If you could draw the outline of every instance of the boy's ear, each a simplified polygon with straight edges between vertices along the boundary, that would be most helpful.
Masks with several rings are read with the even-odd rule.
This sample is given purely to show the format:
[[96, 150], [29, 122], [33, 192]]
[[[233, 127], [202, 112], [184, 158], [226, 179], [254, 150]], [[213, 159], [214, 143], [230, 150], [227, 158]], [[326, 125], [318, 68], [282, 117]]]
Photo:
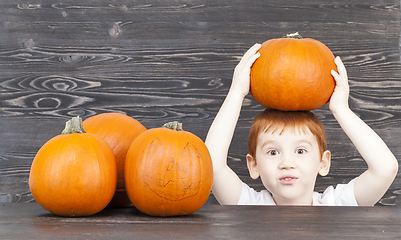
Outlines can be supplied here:
[[319, 170], [319, 174], [322, 176], [326, 176], [329, 172], [331, 164], [331, 152], [328, 150], [327, 150], [322, 154], [322, 158], [320, 162]]
[[250, 175], [250, 176], [252, 179], [256, 179], [260, 176], [259, 175], [257, 167], [256, 159], [249, 154], [248, 153], [246, 157], [247, 161], [247, 165]]

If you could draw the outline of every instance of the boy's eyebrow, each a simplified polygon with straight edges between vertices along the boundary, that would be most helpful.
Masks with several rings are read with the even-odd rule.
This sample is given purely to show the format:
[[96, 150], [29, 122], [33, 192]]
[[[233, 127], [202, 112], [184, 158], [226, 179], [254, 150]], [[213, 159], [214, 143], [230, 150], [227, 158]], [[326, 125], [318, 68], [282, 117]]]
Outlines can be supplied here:
[[[299, 143], [305, 143], [311, 146], [312, 146], [312, 144], [309, 140], [305, 139], [302, 139], [297, 141]], [[261, 149], [262, 148], [267, 145], [274, 142], [273, 140], [268, 140], [262, 143], [264, 144], [261, 145]]]
[[264, 142], [263, 143], [261, 147], [262, 148], [266, 145], [267, 145], [274, 142], [273, 140], [268, 140]]
[[297, 142], [301, 143], [305, 143], [311, 146], [312, 146], [312, 144], [309, 140], [305, 139], [302, 139]]
[[[307, 139], [300, 139], [296, 141], [300, 144], [301, 143], [305, 143], [311, 146], [313, 145], [312, 142]], [[266, 140], [266, 142], [265, 140], [261, 146], [261, 148], [262, 148], [267, 145], [271, 143], [273, 143], [276, 141], [272, 140]]]

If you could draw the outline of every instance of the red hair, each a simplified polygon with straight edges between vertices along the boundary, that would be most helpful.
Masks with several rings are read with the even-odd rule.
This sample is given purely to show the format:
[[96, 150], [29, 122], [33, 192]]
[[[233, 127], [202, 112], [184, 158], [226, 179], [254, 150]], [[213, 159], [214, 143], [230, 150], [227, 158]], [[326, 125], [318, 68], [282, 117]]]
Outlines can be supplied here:
[[327, 146], [326, 137], [323, 124], [321, 122], [312, 112], [308, 111], [283, 111], [272, 109], [266, 109], [258, 114], [253, 120], [248, 138], [248, 152], [251, 156], [256, 157], [256, 153], [257, 139], [259, 134], [263, 132], [272, 132], [279, 131], [280, 136], [284, 131], [288, 129], [293, 130], [298, 130], [304, 133], [308, 130], [316, 137], [320, 152], [321, 156], [326, 149], [327, 151]]

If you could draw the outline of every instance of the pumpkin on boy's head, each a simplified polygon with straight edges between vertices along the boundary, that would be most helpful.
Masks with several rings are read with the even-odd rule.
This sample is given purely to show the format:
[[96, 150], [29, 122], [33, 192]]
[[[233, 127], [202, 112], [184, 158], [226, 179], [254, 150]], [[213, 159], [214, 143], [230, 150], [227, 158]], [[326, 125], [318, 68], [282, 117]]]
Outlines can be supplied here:
[[324, 106], [330, 98], [335, 86], [335, 81], [331, 74], [331, 70], [337, 70], [334, 60], [334, 56], [328, 47], [316, 40], [308, 38], [303, 39], [297, 32], [284, 38], [272, 39], [263, 43], [259, 51], [261, 56], [256, 60], [251, 69], [251, 94], [256, 101], [266, 107], [286, 111], [313, 110]]

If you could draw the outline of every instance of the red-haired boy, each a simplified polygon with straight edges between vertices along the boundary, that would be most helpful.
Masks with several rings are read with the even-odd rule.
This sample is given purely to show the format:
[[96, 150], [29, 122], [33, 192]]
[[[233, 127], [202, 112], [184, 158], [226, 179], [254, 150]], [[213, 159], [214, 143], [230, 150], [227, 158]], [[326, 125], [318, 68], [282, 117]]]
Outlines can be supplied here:
[[335, 206], [348, 205], [371, 206], [378, 202], [391, 185], [398, 171], [398, 161], [383, 141], [373, 130], [351, 111], [348, 105], [349, 89], [346, 70], [340, 58], [335, 59], [338, 73], [332, 69], [331, 73], [336, 81], [336, 86], [330, 100], [329, 107], [335, 118], [368, 165], [368, 170], [346, 184], [338, 184], [335, 188], [331, 186], [322, 193], [313, 192], [318, 173], [323, 176], [328, 174], [330, 168], [331, 154], [327, 149], [323, 126], [311, 111], [291, 112], [284, 112], [276, 110], [265, 110], [255, 118], [251, 127], [248, 143], [247, 165], [251, 177], [255, 179], [260, 177], [266, 189], [258, 192], [243, 183], [227, 164], [228, 151], [239, 116], [243, 100], [249, 92], [250, 82], [250, 68], [259, 55], [258, 51], [261, 45], [256, 43], [244, 55], [235, 69], [232, 84], [224, 102], [210, 128], [205, 142], [209, 149], [212, 158], [214, 170], [213, 194], [221, 205], [328, 205]]

